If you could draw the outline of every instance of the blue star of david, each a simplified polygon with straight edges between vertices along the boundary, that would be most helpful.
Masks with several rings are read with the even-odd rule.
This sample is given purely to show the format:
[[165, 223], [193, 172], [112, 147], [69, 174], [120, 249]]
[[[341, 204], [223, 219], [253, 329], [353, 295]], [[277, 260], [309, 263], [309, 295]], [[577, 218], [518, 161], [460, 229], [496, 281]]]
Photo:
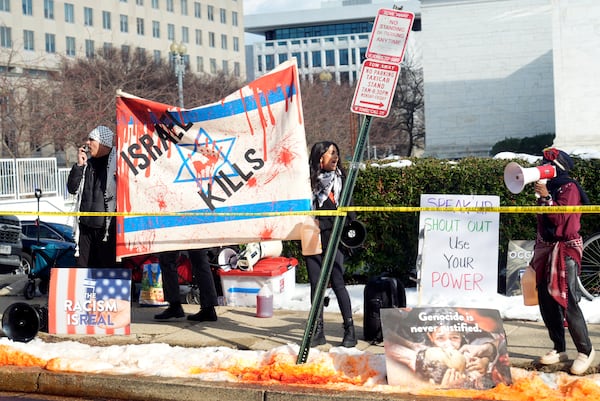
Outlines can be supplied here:
[[[228, 158], [236, 141], [235, 137], [218, 140], [214, 140], [204, 129], [200, 128], [194, 142], [190, 144], [179, 144], [176, 148], [182, 160], [182, 163], [176, 176], [174, 182], [179, 183], [196, 182], [199, 188], [206, 194], [204, 182], [209, 181], [222, 170], [230, 170], [225, 174], [229, 177], [240, 176], [233, 167]], [[208, 147], [217, 151], [219, 155], [219, 161], [215, 166], [211, 176], [199, 177], [191, 164], [194, 160], [194, 156], [201, 157], [199, 150]]]

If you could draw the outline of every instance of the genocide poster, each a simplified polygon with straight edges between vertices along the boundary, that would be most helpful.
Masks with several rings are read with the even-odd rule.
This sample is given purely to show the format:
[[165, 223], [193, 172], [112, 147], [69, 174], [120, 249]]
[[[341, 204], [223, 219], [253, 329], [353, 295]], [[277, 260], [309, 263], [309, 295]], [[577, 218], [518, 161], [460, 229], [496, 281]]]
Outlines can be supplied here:
[[381, 310], [381, 315], [385, 352], [388, 384], [402, 386], [408, 388], [444, 388], [489, 389], [500, 383], [508, 384], [512, 383], [505, 333], [500, 315], [497, 310], [467, 308], [387, 308]]

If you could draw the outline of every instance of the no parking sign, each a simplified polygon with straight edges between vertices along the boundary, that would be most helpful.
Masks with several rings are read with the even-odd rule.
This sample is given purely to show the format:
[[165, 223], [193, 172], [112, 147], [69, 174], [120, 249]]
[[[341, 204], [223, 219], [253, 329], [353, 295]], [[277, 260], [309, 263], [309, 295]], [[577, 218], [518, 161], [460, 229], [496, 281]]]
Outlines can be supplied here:
[[376, 60], [399, 64], [401, 63], [405, 52], [408, 36], [412, 27], [414, 17], [414, 13], [391, 9], [380, 9], [375, 20], [369, 45], [366, 54], [366, 58]]
[[366, 60], [363, 65], [357, 87], [353, 98], [351, 110], [356, 113], [365, 114], [381, 117], [386, 117], [389, 113], [390, 108], [394, 95], [398, 79], [400, 69], [399, 65], [380, 62], [378, 61]]
[[400, 69], [400, 64], [404, 56], [407, 41], [414, 18], [413, 13], [392, 9], [380, 9], [375, 21], [366, 55], [367, 59], [363, 64], [351, 107], [351, 112], [378, 117], [387, 117], [394, 96]]

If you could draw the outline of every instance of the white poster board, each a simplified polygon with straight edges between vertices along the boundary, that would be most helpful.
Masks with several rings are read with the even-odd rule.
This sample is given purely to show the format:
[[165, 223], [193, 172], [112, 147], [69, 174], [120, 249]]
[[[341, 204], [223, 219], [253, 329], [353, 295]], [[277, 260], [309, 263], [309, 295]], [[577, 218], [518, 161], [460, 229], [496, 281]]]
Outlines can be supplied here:
[[[433, 295], [457, 299], [466, 296], [493, 293], [497, 292], [498, 277], [499, 213], [493, 212], [470, 212], [426, 211], [420, 213], [419, 230], [424, 234], [420, 237], [419, 249], [421, 249], [420, 295], [427, 298]], [[464, 207], [499, 207], [499, 196], [467, 195], [421, 194], [421, 207], [437, 207], [441, 208]]]

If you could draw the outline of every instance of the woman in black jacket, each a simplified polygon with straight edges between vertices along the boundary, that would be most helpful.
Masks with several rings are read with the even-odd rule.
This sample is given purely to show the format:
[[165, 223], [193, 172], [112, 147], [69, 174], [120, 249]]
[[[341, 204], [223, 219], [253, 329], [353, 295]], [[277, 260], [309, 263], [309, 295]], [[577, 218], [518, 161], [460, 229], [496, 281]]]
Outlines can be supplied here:
[[[313, 145], [309, 158], [311, 187], [313, 196], [313, 210], [337, 210], [346, 175], [340, 163], [339, 147], [333, 142], [323, 141]], [[344, 336], [341, 345], [345, 347], [354, 347], [357, 343], [353, 322], [350, 297], [344, 282], [344, 254], [337, 248], [331, 274], [331, 287], [335, 294], [343, 318]], [[321, 272], [323, 255], [319, 254], [305, 257], [308, 275], [311, 287], [311, 301], [314, 296]], [[331, 235], [335, 216], [318, 216], [323, 250], [327, 248]], [[311, 342], [311, 346], [324, 345], [326, 341], [323, 329], [323, 310], [321, 310], [317, 321], [314, 335]]]

